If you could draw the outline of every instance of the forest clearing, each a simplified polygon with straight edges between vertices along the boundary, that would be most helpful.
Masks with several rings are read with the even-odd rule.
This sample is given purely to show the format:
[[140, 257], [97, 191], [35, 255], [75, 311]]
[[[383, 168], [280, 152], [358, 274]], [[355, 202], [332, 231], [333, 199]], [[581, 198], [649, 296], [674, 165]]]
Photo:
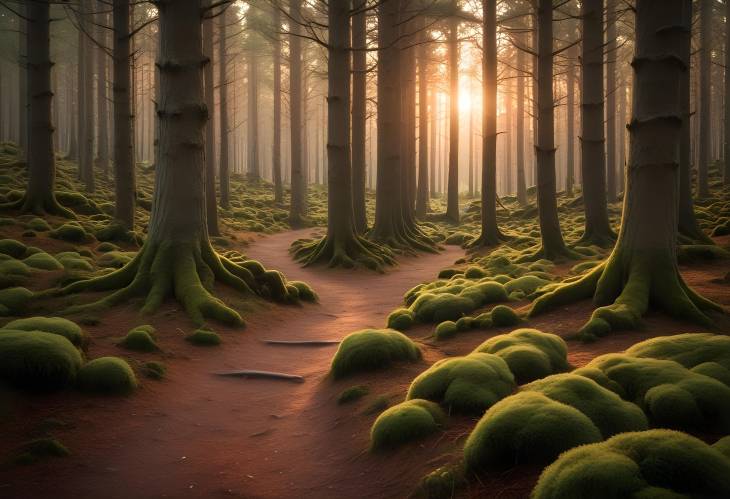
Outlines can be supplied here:
[[76, 0], [1, 0], [0, 10], [0, 497], [6, 498], [457, 498], [730, 498], [730, 114], [726, 99], [730, 4], [717, 0], [350, 0], [339, 2], [288, 0]]

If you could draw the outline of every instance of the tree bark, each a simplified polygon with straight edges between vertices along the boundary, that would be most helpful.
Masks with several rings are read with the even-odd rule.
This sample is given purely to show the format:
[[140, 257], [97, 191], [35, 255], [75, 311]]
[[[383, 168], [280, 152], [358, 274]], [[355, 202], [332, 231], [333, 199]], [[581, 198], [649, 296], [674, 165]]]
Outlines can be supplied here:
[[272, 36], [274, 37], [273, 48], [273, 141], [272, 164], [272, 174], [274, 186], [274, 201], [277, 203], [283, 203], [283, 194], [281, 148], [281, 78], [281, 37], [279, 33], [281, 29], [281, 15], [278, 6], [273, 6], [273, 31]]
[[352, 198], [355, 230], [362, 235], [367, 229], [367, 223], [365, 199], [366, 157], [365, 147], [366, 139], [367, 67], [366, 53], [367, 43], [365, 0], [355, 0], [355, 14], [352, 19], [352, 38], [353, 50], [352, 54], [353, 64], [352, 87]]
[[687, 319], [705, 326], [712, 326], [706, 311], [723, 310], [719, 306], [699, 296], [684, 283], [677, 267], [677, 214], [679, 155], [683, 116], [681, 90], [683, 73], [689, 70], [688, 53], [682, 49], [684, 33], [690, 29], [691, 19], [687, 16], [689, 0], [636, 0], [635, 56], [632, 63], [635, 84], [630, 132], [630, 152], [626, 191], [623, 203], [624, 219], [616, 245], [608, 260], [581, 279], [562, 286], [540, 297], [532, 307], [531, 316], [551, 308], [592, 296], [596, 305], [603, 305], [594, 311], [591, 320], [581, 329], [584, 336], [595, 338], [596, 331], [604, 334], [611, 330], [636, 328], [651, 304], [678, 318]]
[[566, 105], [567, 109], [566, 144], [566, 196], [572, 196], [575, 182], [575, 148], [574, 146], [575, 132], [574, 128], [575, 124], [575, 67], [574, 62], [577, 57], [576, 51], [576, 46], [569, 48], [566, 75], [567, 94]]
[[[218, 80], [219, 84], [219, 120], [220, 140], [219, 163], [220, 201], [221, 207], [227, 211], [230, 207], [229, 158], [229, 128], [228, 111], [227, 38], [228, 8], [224, 8], [223, 12], [218, 17], [218, 62], [219, 76]], [[250, 127], [256, 125], [249, 122], [249, 134], [250, 132]], [[249, 53], [249, 65], [252, 57]], [[249, 74], [249, 82], [251, 79], [251, 74]]]
[[[98, 167], [102, 174], [104, 179], [109, 179], [109, 148], [108, 125], [108, 101], [107, 54], [103, 49], [96, 48], [97, 64], [97, 97], [98, 121], [97, 125], [98, 131], [97, 155]], [[104, 12], [105, 6], [103, 2], [97, 0], [96, 4], [97, 12], [97, 35], [99, 43], [106, 48], [107, 44], [107, 30], [105, 26], [108, 26], [109, 17], [108, 13]]]
[[[204, 67], [204, 93], [206, 108], [208, 112], [208, 118], [205, 131], [205, 161], [206, 167], [205, 180], [206, 202], [206, 214], [208, 233], [212, 236], [219, 236], [218, 211], [216, 189], [215, 146], [215, 128], [214, 124], [215, 112], [214, 73], [214, 32], [213, 19], [207, 17], [203, 22], [203, 53], [207, 61]], [[203, 6], [211, 6], [212, 0], [204, 0]]]
[[[18, 72], [18, 82], [19, 98], [18, 102], [19, 146], [20, 158], [28, 158], [29, 126], [29, 100], [28, 95], [29, 83], [27, 79], [28, 50], [27, 35], [28, 29], [26, 20], [19, 16], [18, 21], [18, 45], [19, 49]], [[18, 6], [21, 17], [25, 12], [25, 7], [21, 2]]]
[[725, 98], [724, 105], [724, 156], [723, 154], [724, 164], [723, 181], [725, 185], [730, 185], [730, 97], [728, 97], [730, 94], [730, 2], [725, 1], [725, 53], [724, 94]]
[[428, 128], [429, 118], [428, 54], [427, 37], [425, 29], [425, 18], [420, 19], [420, 44], [418, 48], [418, 90], [419, 94], [418, 101], [419, 105], [418, 120], [418, 177], [416, 203], [416, 215], [422, 219], [430, 210], [429, 194], [429, 132]]
[[711, 159], [711, 64], [712, 38], [712, 10], [713, 0], [700, 0], [700, 34], [699, 67], [700, 90], [699, 101], [699, 139], [698, 143], [699, 153], [697, 183], [697, 195], [700, 199], [709, 196], [708, 170]]
[[603, 60], [603, 0], [584, 0], [581, 4], [582, 41], [581, 50], [581, 116], [582, 130], [580, 139], [581, 145], [581, 164], [584, 206], [585, 210], [585, 229], [580, 243], [608, 246], [616, 239], [608, 219], [606, 192], [606, 165], [604, 127], [604, 83]]
[[93, 161], [94, 126], [93, 111], [94, 110], [92, 48], [88, 39], [91, 23], [87, 20], [91, 13], [89, 0], [81, 0], [79, 8], [79, 55], [80, 59], [79, 74], [79, 145], [80, 149], [79, 162], [79, 170], [86, 192], [95, 192], [95, 182]]
[[516, 193], [519, 206], [527, 206], [527, 200], [524, 153], [525, 151], [525, 110], [524, 108], [526, 96], [525, 91], [525, 79], [528, 77], [526, 73], [528, 69], [525, 63], [525, 52], [517, 48], [516, 64], [518, 71], [516, 86], [516, 146]]
[[617, 35], [616, 19], [617, 13], [617, 0], [607, 0], [606, 31], [605, 49], [606, 53], [606, 117], [605, 121], [606, 137], [606, 194], [608, 202], [615, 202], [617, 193], [616, 180], [617, 165], [616, 160], [616, 96], [617, 86], [616, 69], [617, 47], [616, 39]]
[[448, 56], [450, 117], [449, 122], [449, 153], [447, 199], [446, 219], [455, 224], [459, 224], [459, 177], [458, 173], [459, 161], [459, 70], [458, 20], [456, 13], [458, 8], [456, 0], [452, 0], [452, 14], [448, 21]]
[[302, 0], [291, 0], [289, 14], [291, 21], [289, 42], [290, 62], [290, 90], [289, 94], [290, 110], [290, 143], [291, 153], [290, 162], [291, 166], [290, 170], [291, 194], [289, 219], [292, 226], [296, 227], [303, 224], [306, 211], [306, 182], [304, 175], [302, 160], [302, 71], [301, 50], [301, 6]]
[[247, 52], [248, 74], [248, 116], [247, 120], [248, 126], [248, 163], [247, 174], [250, 179], [257, 180], [261, 179], [261, 169], [259, 149], [259, 135], [258, 110], [259, 104], [258, 94], [259, 74], [259, 62], [258, 49], [249, 47]]

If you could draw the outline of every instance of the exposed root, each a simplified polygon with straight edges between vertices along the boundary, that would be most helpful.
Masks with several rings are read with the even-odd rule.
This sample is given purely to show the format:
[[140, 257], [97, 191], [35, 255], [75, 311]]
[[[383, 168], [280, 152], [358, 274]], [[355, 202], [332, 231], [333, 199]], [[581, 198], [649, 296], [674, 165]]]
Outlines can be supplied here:
[[545, 259], [553, 261], [578, 260], [586, 258], [585, 256], [563, 245], [561, 248], [548, 249], [545, 245], [541, 245], [538, 249], [532, 252], [522, 256], [516, 260], [516, 263], [523, 263], [534, 262], [541, 259]]
[[650, 253], [625, 255], [615, 250], [607, 261], [579, 279], [560, 286], [536, 299], [529, 313], [531, 317], [570, 303], [591, 297], [598, 307], [592, 314], [591, 318], [580, 330], [581, 337], [588, 338], [605, 334], [612, 330], [635, 329], [641, 325], [641, 318], [651, 306], [661, 309], [673, 317], [690, 321], [706, 327], [715, 327], [707, 312], [725, 312], [723, 307], [698, 295], [685, 284], [671, 258], [664, 254]]
[[610, 228], [608, 231], [588, 230], [582, 236], [574, 245], [587, 246], [594, 245], [603, 248], [610, 248], [616, 243], [617, 236]]
[[353, 268], [359, 265], [377, 271], [382, 272], [385, 266], [395, 265], [395, 260], [390, 249], [361, 237], [353, 233], [344, 240], [327, 236], [315, 241], [300, 240], [293, 243], [290, 249], [295, 260], [307, 266], [319, 263], [325, 263], [330, 267], [336, 267]]
[[30, 196], [26, 193], [23, 197], [13, 202], [0, 204], [0, 210], [19, 210], [23, 213], [31, 213], [39, 216], [43, 216], [49, 214], [72, 219], [76, 218], [74, 212], [64, 207], [56, 200], [55, 195], [45, 196], [40, 197], [36, 196]]
[[495, 228], [496, 234], [486, 234], [483, 230], [480, 236], [468, 244], [467, 248], [470, 250], [477, 250], [481, 248], [491, 248], [499, 245], [504, 242], [508, 242], [512, 237], [503, 233], [499, 228]]

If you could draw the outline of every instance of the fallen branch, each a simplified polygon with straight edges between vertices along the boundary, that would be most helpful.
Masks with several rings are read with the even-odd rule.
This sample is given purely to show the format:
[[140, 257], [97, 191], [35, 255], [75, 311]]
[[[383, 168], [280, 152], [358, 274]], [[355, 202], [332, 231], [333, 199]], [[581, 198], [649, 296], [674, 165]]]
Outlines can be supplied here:
[[275, 372], [252, 370], [239, 370], [236, 371], [213, 373], [218, 376], [233, 377], [237, 377], [259, 379], [267, 379], [280, 380], [303, 383], [305, 379], [301, 376]]

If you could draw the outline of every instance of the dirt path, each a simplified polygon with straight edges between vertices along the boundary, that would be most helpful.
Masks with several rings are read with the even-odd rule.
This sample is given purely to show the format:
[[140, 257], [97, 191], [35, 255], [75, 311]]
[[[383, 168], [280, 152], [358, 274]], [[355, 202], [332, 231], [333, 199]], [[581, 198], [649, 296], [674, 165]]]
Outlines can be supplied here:
[[[30, 437], [42, 418], [56, 418], [70, 425], [53, 432], [74, 452], [71, 457], [0, 471], [0, 498], [162, 498], [269, 497], [282, 498], [403, 497], [413, 486], [420, 470], [409, 470], [402, 464], [411, 457], [401, 453], [381, 459], [367, 454], [367, 429], [374, 416], [353, 415], [352, 407], [339, 407], [334, 399], [347, 384], [333, 384], [326, 376], [335, 347], [280, 347], [263, 344], [264, 339], [339, 339], [355, 329], [384, 326], [387, 314], [401, 303], [404, 291], [420, 282], [432, 279], [438, 270], [453, 263], [463, 251], [450, 246], [441, 254], [402, 259], [398, 267], [384, 275], [362, 272], [302, 269], [287, 255], [290, 242], [308, 231], [293, 231], [263, 238], [244, 250], [249, 256], [285, 273], [288, 278], [308, 281], [320, 295], [320, 304], [300, 307], [273, 306], [245, 314], [249, 325], [243, 333], [217, 328], [226, 342], [222, 348], [204, 349], [189, 346], [180, 336], [193, 327], [173, 303], [145, 322], [155, 324], [168, 366], [168, 378], [163, 382], [146, 381], [138, 393], [127, 399], [86, 397], [68, 393], [16, 401], [8, 433]], [[111, 341], [142, 321], [132, 305], [105, 314], [101, 325], [89, 329], [96, 339], [91, 356], [123, 353]], [[304, 384], [216, 377], [211, 372], [241, 368], [274, 370], [303, 375]], [[384, 389], [398, 391], [400, 387], [388, 386], [387, 379], [375, 377], [376, 384], [382, 379]], [[0, 443], [1, 447], [18, 443], [12, 440]], [[415, 453], [414, 461], [423, 458]]]

